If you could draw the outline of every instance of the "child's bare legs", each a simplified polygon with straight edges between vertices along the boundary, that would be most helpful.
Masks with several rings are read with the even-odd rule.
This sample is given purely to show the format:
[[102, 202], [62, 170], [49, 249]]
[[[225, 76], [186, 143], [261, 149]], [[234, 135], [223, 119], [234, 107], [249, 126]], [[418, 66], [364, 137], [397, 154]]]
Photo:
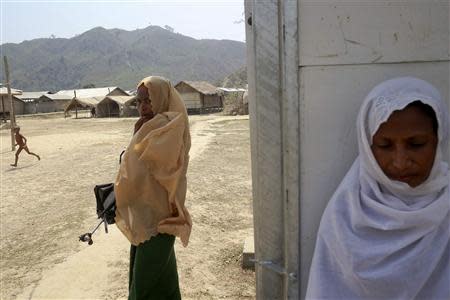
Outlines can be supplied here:
[[29, 155], [31, 155], [36, 156], [40, 161], [40, 156], [32, 152], [30, 152], [27, 146], [23, 146], [25, 147], [18, 147], [20, 148], [16, 151], [15, 158], [15, 163], [10, 165], [16, 168], [19, 157], [20, 152], [24, 149]]
[[17, 165], [19, 157], [20, 152], [23, 150], [23, 147], [18, 147], [20, 148], [16, 151], [15, 156], [15, 162], [14, 164], [10, 164], [12, 165], [10, 166], [17, 167]]
[[30, 155], [32, 155], [38, 158], [38, 160], [40, 160], [40, 156], [32, 152], [30, 152], [27, 146], [25, 146], [23, 147], [26, 152]]

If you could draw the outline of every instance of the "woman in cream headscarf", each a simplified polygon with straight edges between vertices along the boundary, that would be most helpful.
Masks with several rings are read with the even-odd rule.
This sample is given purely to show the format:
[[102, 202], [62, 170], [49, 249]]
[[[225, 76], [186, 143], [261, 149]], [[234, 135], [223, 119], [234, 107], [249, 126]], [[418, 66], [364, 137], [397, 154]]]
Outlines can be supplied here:
[[190, 137], [186, 108], [178, 93], [167, 80], [161, 77], [153, 76], [143, 79], [138, 85], [137, 105], [141, 117], [135, 125], [134, 135], [124, 155], [115, 184], [116, 204], [116, 223], [118, 227], [131, 243], [130, 260], [129, 299], [180, 299], [176, 261], [173, 247], [175, 236], [180, 237], [183, 245], [187, 247], [192, 224], [189, 214], [184, 205], [186, 192], [186, 173], [189, 159]]
[[449, 167], [443, 156], [448, 154], [448, 109], [444, 104], [438, 91], [428, 83], [420, 79], [405, 77], [386, 81], [374, 88], [367, 97], [360, 110], [357, 123], [359, 155], [330, 201], [321, 220], [307, 291], [307, 299], [450, 299], [450, 222]]

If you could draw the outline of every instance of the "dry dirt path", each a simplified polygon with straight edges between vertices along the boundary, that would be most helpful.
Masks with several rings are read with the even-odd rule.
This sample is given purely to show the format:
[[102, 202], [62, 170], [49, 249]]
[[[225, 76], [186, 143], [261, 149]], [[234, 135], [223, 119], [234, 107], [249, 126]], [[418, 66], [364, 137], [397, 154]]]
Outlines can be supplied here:
[[[112, 181], [117, 170], [117, 156], [129, 141], [131, 128], [135, 119], [46, 119], [42, 120], [19, 120], [24, 135], [28, 138], [30, 150], [38, 153], [43, 159], [38, 163], [32, 157], [22, 153], [17, 170], [8, 166], [14, 155], [9, 150], [9, 136], [6, 130], [1, 131], [1, 252], [1, 299], [126, 299], [129, 243], [114, 226], [110, 226], [108, 235], [101, 230], [94, 236], [94, 244], [90, 246], [77, 242], [77, 236], [93, 227], [97, 221], [94, 216], [95, 206], [92, 190], [93, 185]], [[240, 269], [240, 255], [244, 238], [252, 232], [250, 162], [248, 128], [248, 117], [228, 117], [213, 115], [209, 116], [195, 116], [191, 118], [192, 146], [188, 182], [187, 205], [194, 219], [194, 226], [189, 247], [184, 249], [177, 241], [176, 248], [183, 299], [254, 299], [254, 273]]]

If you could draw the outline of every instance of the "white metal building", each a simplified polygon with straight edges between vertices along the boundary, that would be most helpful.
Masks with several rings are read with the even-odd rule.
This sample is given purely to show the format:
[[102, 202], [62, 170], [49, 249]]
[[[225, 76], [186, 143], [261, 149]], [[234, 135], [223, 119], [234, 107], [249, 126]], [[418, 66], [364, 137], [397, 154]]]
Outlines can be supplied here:
[[246, 0], [245, 7], [252, 159], [257, 299], [295, 299], [304, 298], [317, 229], [324, 207], [356, 156], [357, 150], [355, 123], [360, 104], [373, 86], [387, 79], [399, 76], [414, 76], [427, 80], [440, 89], [445, 99], [449, 100], [450, 66], [449, 35], [449, 2], [404, 0], [392, 1], [295, 0], [289, 1], [276, 0], [270, 1]]

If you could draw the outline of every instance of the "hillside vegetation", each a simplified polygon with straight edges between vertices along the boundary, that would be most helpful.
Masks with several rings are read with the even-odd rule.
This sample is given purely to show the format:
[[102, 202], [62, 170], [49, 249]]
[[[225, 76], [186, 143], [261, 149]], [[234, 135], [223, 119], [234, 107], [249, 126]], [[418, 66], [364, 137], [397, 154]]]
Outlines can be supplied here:
[[[106, 29], [98, 27], [70, 39], [56, 38], [37, 39], [16, 44], [4, 44], [0, 46], [3, 55], [8, 57], [11, 73], [11, 79], [12, 87], [28, 91], [37, 90], [55, 90], [78, 88], [88, 85], [100, 86], [119, 86], [125, 89], [133, 89], [138, 81], [147, 75], [161, 75], [170, 79], [174, 84], [181, 80], [204, 80], [214, 83], [220, 82], [224, 78], [245, 66], [245, 44], [241, 42], [228, 40], [197, 40], [162, 28], [158, 26], [151, 26], [131, 31], [116, 29]], [[3, 71], [0, 78], [4, 82], [4, 76]]]
[[243, 66], [242, 67], [238, 69], [238, 70], [227, 76], [223, 79], [221, 81], [217, 82], [217, 86], [220, 86], [228, 88], [247, 88], [247, 75], [246, 68], [247, 67]]

